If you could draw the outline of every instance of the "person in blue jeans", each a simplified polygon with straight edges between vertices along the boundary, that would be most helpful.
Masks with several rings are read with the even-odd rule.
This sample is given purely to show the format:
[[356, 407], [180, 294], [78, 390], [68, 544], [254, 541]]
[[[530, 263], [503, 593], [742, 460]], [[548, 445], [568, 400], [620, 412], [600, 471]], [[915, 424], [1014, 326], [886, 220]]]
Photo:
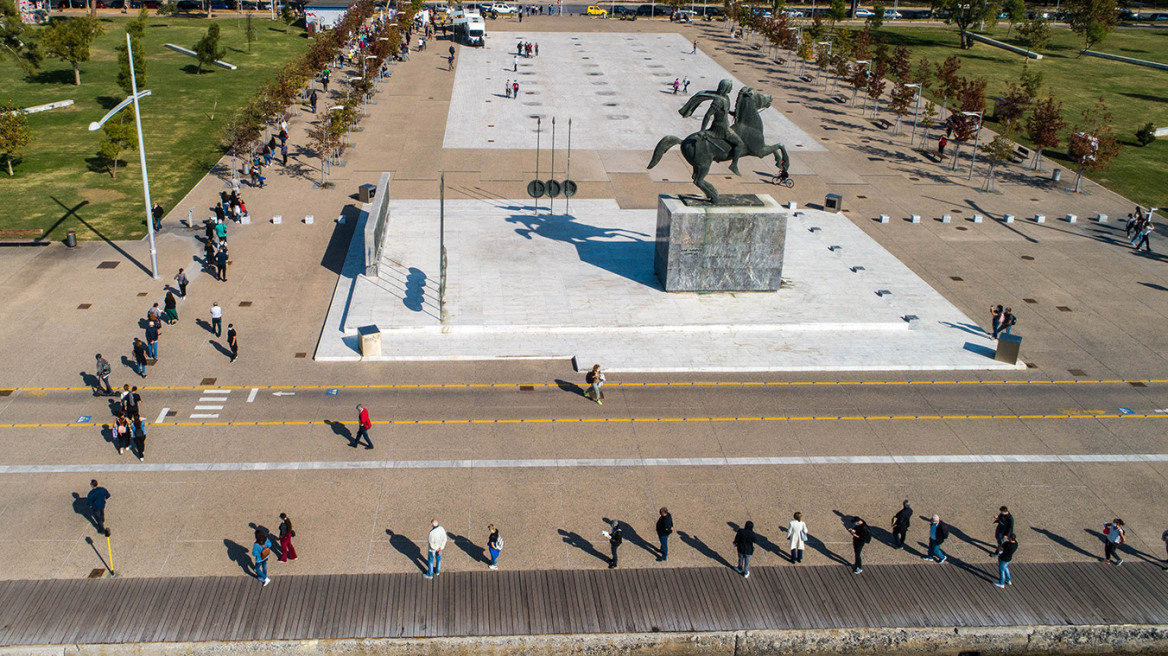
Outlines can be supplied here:
[[267, 561], [271, 553], [272, 544], [266, 532], [261, 529], [256, 529], [255, 534], [255, 543], [252, 550], [256, 578], [262, 582], [263, 586], [268, 585], [271, 581], [267, 574]]
[[492, 523], [487, 526], [489, 533], [487, 543], [490, 559], [489, 569], [493, 570], [497, 570], [497, 560], [501, 552], [503, 541], [499, 535], [499, 531]]
[[432, 520], [432, 527], [428, 535], [428, 568], [425, 574], [426, 578], [432, 578], [440, 574], [442, 553], [447, 543], [447, 534], [444, 528], [441, 526], [436, 518]]
[[667, 507], [662, 507], [659, 511], [659, 517], [657, 520], [655, 528], [660, 544], [658, 562], [663, 562], [667, 561], [668, 555], [668, 539], [673, 530], [673, 522], [672, 517]]
[[1014, 533], [1010, 533], [1001, 544], [998, 555], [1000, 581], [994, 585], [997, 587], [1003, 588], [1008, 585], [1012, 585], [1012, 581], [1009, 566], [1018, 547], [1018, 544]]
[[949, 529], [948, 525], [941, 521], [938, 515], [934, 514], [931, 519], [929, 534], [928, 553], [921, 559], [926, 560], [934, 560], [939, 563], [944, 563], [948, 557], [941, 551], [941, 545], [947, 538], [949, 534]]

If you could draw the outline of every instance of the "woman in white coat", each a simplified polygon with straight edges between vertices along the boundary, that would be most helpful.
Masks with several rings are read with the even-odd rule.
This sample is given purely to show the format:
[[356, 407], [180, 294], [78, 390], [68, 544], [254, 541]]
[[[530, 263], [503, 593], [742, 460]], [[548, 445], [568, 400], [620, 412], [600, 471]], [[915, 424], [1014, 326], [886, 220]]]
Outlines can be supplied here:
[[799, 563], [802, 561], [805, 544], [807, 537], [807, 529], [806, 524], [802, 520], [801, 512], [795, 512], [793, 517], [787, 529], [787, 533], [790, 541], [791, 563]]

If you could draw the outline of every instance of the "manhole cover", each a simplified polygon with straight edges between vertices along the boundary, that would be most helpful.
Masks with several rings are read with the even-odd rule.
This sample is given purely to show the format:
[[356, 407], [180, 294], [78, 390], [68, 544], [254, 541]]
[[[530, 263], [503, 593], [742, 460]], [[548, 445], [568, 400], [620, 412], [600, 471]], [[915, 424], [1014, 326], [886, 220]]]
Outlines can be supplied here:
[[88, 574], [87, 578], [91, 579], [95, 579], [100, 578], [105, 574], [105, 569], [101, 568], [95, 568]]
[[1032, 256], [1024, 255], [1020, 257], [1022, 258], [1021, 259], [1025, 261], [1033, 261], [1035, 258]]
[[242, 301], [239, 303], [239, 307], [251, 307], [253, 303], [252, 301]]
[[306, 358], [307, 354], [306, 352], [298, 352], [293, 356], [298, 359], [302, 359]]
[[914, 177], [910, 177], [909, 180], [912, 181], [919, 181], [920, 179], [921, 178]]
[[867, 199], [867, 196], [865, 195], [857, 195], [856, 198], [859, 199]]
[[534, 385], [520, 385], [518, 390], [528, 392], [534, 391], [535, 388]]
[[1023, 301], [1028, 304], [1035, 304], [1037, 303], [1036, 299], [1030, 298], [1023, 298]]
[[114, 269], [121, 263], [117, 261], [102, 261], [97, 267], [97, 269]]
[[77, 309], [82, 310], [86, 310], [93, 306], [92, 305], [88, 303], [85, 303], [78, 305]]
[[607, 118], [611, 120], [626, 120], [630, 117], [626, 115], [608, 115]]
[[218, 378], [205, 378], [201, 380], [199, 386], [214, 386]]
[[1072, 312], [1071, 308], [1067, 306], [1056, 306], [1056, 310], [1057, 309], [1061, 312]]
[[148, 295], [148, 292], [140, 292], [136, 295], [139, 297], [144, 297]]

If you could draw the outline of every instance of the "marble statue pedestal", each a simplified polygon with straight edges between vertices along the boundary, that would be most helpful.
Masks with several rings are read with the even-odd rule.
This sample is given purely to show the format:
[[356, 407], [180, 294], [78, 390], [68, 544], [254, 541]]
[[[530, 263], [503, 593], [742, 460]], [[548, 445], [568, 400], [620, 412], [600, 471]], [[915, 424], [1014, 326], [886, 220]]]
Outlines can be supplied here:
[[776, 291], [780, 288], [788, 213], [769, 195], [746, 196], [738, 203], [713, 206], [705, 203], [686, 204], [677, 197], [661, 195], [659, 199], [654, 264], [655, 273], [667, 292], [705, 292]]

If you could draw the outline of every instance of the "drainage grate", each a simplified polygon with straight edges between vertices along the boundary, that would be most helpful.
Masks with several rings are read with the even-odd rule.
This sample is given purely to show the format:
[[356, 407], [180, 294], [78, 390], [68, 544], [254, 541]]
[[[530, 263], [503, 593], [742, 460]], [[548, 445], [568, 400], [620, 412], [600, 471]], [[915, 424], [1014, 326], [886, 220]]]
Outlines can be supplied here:
[[97, 267], [97, 269], [114, 269], [121, 263], [117, 261], [102, 261]]
[[177, 416], [178, 412], [174, 410], [171, 410], [166, 413], [166, 417], [173, 417]]
[[83, 303], [78, 306], [77, 309], [82, 310], [86, 310], [90, 308], [91, 304], [87, 303]]
[[909, 180], [912, 181], [919, 181], [920, 179], [921, 178], [914, 177], [910, 177]]
[[14, 391], [13, 389], [0, 389], [0, 397], [6, 397], [11, 395]]
[[965, 280], [962, 277], [958, 276], [950, 276], [951, 280], [960, 282]]
[[1133, 387], [1140, 388], [1145, 388], [1146, 384], [1142, 382], [1138, 381], [1129, 381], [1129, 385]]
[[105, 568], [95, 568], [88, 574], [87, 578], [91, 579], [95, 579], [100, 578], [105, 574]]
[[534, 391], [534, 385], [520, 385], [519, 388], [520, 391], [529, 392]]
[[1025, 261], [1033, 261], [1035, 258], [1032, 256], [1024, 255], [1020, 257], [1022, 258], [1021, 259]]
[[242, 301], [239, 303], [239, 307], [251, 307], [253, 303], [252, 301]]
[[1056, 306], [1056, 310], [1057, 309], [1061, 312], [1072, 312], [1072, 309], [1066, 306]]
[[963, 226], [959, 226], [955, 228], [959, 231], [967, 231], [968, 229], [968, 228]]
[[205, 387], [214, 386], [218, 378], [203, 378], [199, 385]]
[[1087, 375], [1083, 370], [1079, 369], [1068, 369], [1068, 374], [1069, 372], [1072, 376], [1079, 377], [1083, 377]]
[[300, 359], [306, 358], [307, 355], [306, 352], [297, 352], [294, 357]]
[[1024, 298], [1022, 299], [1025, 303], [1030, 304], [1035, 304], [1037, 303], [1036, 299], [1030, 298]]
[[1038, 368], [1036, 364], [1027, 362], [1025, 364], [1027, 369], [1034, 369]]
[[140, 292], [136, 295], [139, 297], [143, 297], [148, 296], [148, 292]]
[[867, 196], [863, 195], [857, 195], [856, 198], [859, 199], [867, 199]]

